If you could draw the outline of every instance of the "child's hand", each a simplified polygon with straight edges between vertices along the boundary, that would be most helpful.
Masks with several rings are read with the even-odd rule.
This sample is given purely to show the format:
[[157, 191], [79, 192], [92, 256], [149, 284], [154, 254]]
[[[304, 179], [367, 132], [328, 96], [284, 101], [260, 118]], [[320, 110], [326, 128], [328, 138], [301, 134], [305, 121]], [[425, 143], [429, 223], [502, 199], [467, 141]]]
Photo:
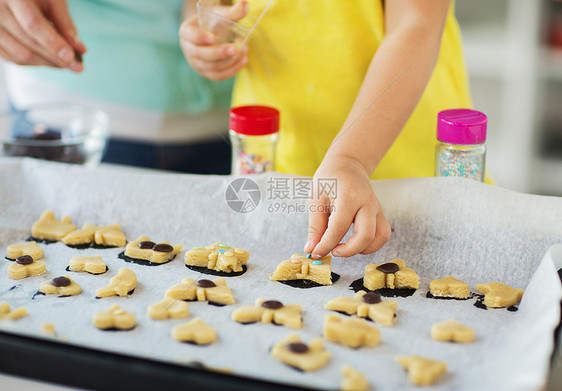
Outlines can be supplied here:
[[[358, 160], [348, 157], [339, 157], [335, 159], [325, 159], [315, 173], [313, 198], [309, 203], [309, 227], [308, 240], [304, 248], [305, 253], [311, 253], [315, 259], [326, 255], [331, 251], [333, 256], [342, 257], [348, 257], [357, 254], [367, 254], [377, 251], [389, 240], [391, 233], [390, 225], [383, 214], [381, 206], [371, 186], [369, 175], [366, 169]], [[325, 194], [318, 194], [317, 184], [320, 178], [337, 180], [337, 193], [334, 200]], [[353, 222], [354, 234], [344, 243], [340, 243]]]
[[[247, 59], [246, 54], [248, 49], [245, 44], [240, 50], [233, 44], [216, 44], [214, 35], [199, 28], [197, 16], [196, 15], [183, 22], [180, 28], [180, 45], [186, 59], [193, 69], [206, 78], [216, 81], [224, 80], [234, 76], [240, 69], [246, 65]], [[231, 19], [237, 21], [244, 17], [248, 11], [246, 2], [242, 1], [233, 6], [227, 17]]]

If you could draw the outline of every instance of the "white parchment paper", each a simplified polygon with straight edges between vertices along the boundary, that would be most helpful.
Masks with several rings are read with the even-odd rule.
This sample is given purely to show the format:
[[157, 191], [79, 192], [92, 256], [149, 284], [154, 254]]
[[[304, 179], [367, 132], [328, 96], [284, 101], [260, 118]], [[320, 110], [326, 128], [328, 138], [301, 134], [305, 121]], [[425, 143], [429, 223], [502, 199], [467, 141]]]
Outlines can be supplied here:
[[[225, 190], [233, 178], [156, 173], [115, 168], [84, 169], [80, 167], [25, 160], [0, 160], [0, 255], [4, 256], [6, 247], [29, 237], [31, 224], [46, 210], [53, 210], [58, 218], [67, 214], [79, 228], [86, 222], [102, 225], [120, 223], [129, 241], [145, 234], [157, 243], [166, 240], [189, 248], [221, 241], [251, 251], [248, 273], [227, 279], [238, 303], [220, 308], [203, 303], [191, 302], [189, 319], [153, 321], [146, 314], [146, 307], [162, 299], [165, 291], [185, 277], [210, 278], [183, 267], [184, 250], [172, 263], [154, 267], [130, 264], [116, 257], [123, 249], [72, 249], [61, 243], [43, 245], [48, 274], [16, 281], [7, 278], [8, 261], [0, 259], [0, 301], [6, 301], [13, 307], [26, 306], [29, 316], [14, 322], [0, 322], [0, 329], [20, 334], [39, 335], [40, 323], [54, 323], [61, 342], [177, 363], [195, 360], [216, 368], [227, 368], [240, 375], [323, 389], [336, 389], [341, 382], [340, 368], [347, 363], [367, 375], [374, 390], [410, 389], [405, 372], [392, 358], [396, 355], [419, 355], [447, 362], [449, 372], [429, 389], [486, 390], [539, 390], [545, 383], [553, 344], [553, 332], [559, 320], [562, 289], [548, 247], [562, 241], [562, 199], [521, 194], [467, 180], [451, 178], [432, 178], [378, 181], [372, 183], [394, 231], [390, 242], [378, 253], [333, 260], [333, 271], [342, 276], [333, 286], [299, 290], [267, 279], [279, 262], [302, 250], [307, 232], [307, 213], [277, 210], [278, 204], [304, 205], [306, 200], [278, 199], [270, 190], [275, 178], [287, 178], [291, 187], [294, 176], [254, 176], [263, 196], [256, 210], [243, 214], [232, 211], [225, 201]], [[325, 368], [309, 373], [299, 373], [269, 356], [270, 345], [295, 332], [306, 342], [321, 336], [325, 302], [334, 297], [354, 295], [348, 285], [362, 276], [366, 264], [387, 262], [400, 257], [421, 276], [421, 287], [413, 296], [399, 299], [399, 319], [394, 327], [377, 326], [381, 332], [381, 346], [354, 350], [328, 342], [324, 344], [334, 357]], [[496, 281], [527, 289], [518, 312], [475, 308], [474, 301], [434, 300], [424, 298], [431, 280], [451, 275], [468, 282], [473, 292], [475, 284]], [[230, 319], [232, 312], [241, 305], [252, 304], [259, 297], [303, 304], [304, 328], [297, 330], [266, 324], [239, 325]], [[109, 273], [96, 276], [84, 273], [69, 274], [84, 290], [79, 296], [63, 298], [41, 296], [31, 299], [42, 281], [64, 274], [70, 258], [75, 255], [101, 254], [109, 267]], [[220, 341], [210, 346], [197, 346], [175, 342], [171, 337], [171, 327], [188, 321], [197, 315], [216, 328]], [[138, 326], [130, 332], [103, 332], [91, 326], [91, 315], [115, 303], [136, 314]], [[436, 342], [428, 336], [431, 325], [451, 318], [475, 328], [477, 339], [472, 345]], [[122, 266], [137, 272], [139, 284], [132, 297], [95, 299], [95, 290], [106, 285]]]

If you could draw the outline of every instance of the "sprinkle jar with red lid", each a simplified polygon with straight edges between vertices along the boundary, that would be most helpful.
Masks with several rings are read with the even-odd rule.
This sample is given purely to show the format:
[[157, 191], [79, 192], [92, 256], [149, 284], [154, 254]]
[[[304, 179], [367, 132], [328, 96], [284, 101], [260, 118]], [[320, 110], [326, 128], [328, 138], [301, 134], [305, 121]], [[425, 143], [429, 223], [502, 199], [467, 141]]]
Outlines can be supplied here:
[[278, 110], [272, 107], [259, 105], [251, 105], [247, 106], [240, 106], [232, 108], [230, 112], [230, 128], [229, 133], [232, 146], [232, 166], [231, 171], [233, 175], [237, 175], [256, 174], [274, 170], [275, 154], [275, 150], [278, 137], [280, 115]]
[[437, 127], [437, 139], [435, 169], [435, 176], [457, 176], [477, 180], [483, 182], [485, 178], [486, 148], [485, 144], [487, 128], [487, 116], [479, 111], [468, 109], [452, 109], [439, 112]]

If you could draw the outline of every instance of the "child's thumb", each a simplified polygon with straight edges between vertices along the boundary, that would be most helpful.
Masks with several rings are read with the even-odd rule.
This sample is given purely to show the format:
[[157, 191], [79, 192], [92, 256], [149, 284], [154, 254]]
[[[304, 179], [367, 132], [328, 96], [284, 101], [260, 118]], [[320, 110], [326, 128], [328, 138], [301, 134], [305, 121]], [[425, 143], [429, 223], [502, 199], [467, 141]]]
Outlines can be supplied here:
[[241, 19], [247, 15], [249, 8], [249, 4], [244, 0], [239, 2], [238, 2], [231, 8], [226, 16], [230, 19], [236, 21], [240, 20]]

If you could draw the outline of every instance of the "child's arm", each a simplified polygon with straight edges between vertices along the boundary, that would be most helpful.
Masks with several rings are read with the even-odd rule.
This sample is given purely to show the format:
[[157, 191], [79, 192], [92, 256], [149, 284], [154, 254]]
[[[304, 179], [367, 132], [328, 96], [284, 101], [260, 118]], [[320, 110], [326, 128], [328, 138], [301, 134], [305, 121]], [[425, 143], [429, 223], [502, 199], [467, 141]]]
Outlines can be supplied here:
[[[183, 16], [186, 20], [182, 24], [179, 31], [180, 41], [180, 45], [186, 59], [192, 68], [201, 75], [209, 79], [216, 81], [224, 80], [233, 77], [247, 62], [246, 54], [248, 49], [246, 45], [239, 50], [232, 44], [215, 45], [215, 39], [213, 35], [204, 31], [199, 28], [198, 23], [197, 14], [194, 7], [195, 0], [185, 0]], [[231, 19], [236, 21], [241, 19], [247, 14], [248, 8], [246, 1], [241, 1], [234, 6], [228, 15]]]
[[[332, 255], [346, 257], [361, 253], [371, 253], [379, 249], [390, 239], [390, 226], [370, 185], [369, 178], [402, 129], [418, 102], [432, 73], [439, 54], [440, 42], [448, 11], [449, 0], [401, 0], [385, 2], [386, 35], [372, 60], [356, 100], [344, 125], [332, 143], [323, 161], [315, 174], [315, 178], [337, 178], [337, 198], [333, 200], [314, 196], [309, 213], [309, 236], [304, 249], [305, 253], [312, 252], [314, 257], [321, 257], [332, 251]], [[353, 222], [355, 234], [345, 243], [339, 243]], [[328, 204], [333, 208], [332, 214], [318, 211], [317, 205]]]

